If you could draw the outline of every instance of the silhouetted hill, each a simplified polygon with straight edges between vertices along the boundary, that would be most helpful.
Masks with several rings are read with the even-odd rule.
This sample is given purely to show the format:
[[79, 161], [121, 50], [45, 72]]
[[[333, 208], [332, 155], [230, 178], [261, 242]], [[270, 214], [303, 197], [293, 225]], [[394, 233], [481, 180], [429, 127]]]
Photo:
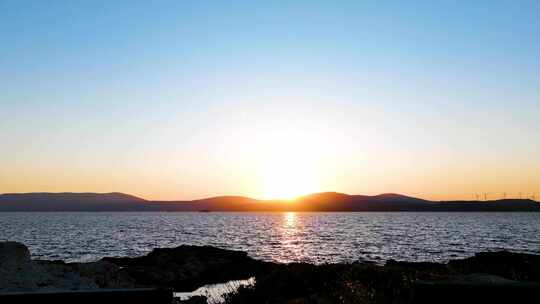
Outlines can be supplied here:
[[427, 202], [426, 200], [418, 198], [392, 193], [384, 193], [386, 194], [381, 194], [374, 196], [370, 197], [370, 199], [378, 201], [388, 201], [396, 202], [417, 203], [423, 203]]
[[508, 199], [482, 202], [476, 201], [430, 201], [398, 194], [389, 193], [372, 196], [360, 195], [351, 195], [334, 192], [322, 192], [303, 196], [293, 200], [260, 200], [239, 196], [222, 196], [189, 201], [149, 201], [134, 196], [121, 193], [34, 193], [4, 194], [0, 195], [0, 211], [540, 211], [540, 203], [526, 199]]
[[325, 202], [346, 201], [351, 199], [355, 196], [337, 192], [322, 192], [320, 193], [315, 193], [302, 196], [296, 199], [296, 201], [312, 201]]
[[144, 204], [146, 200], [131, 195], [114, 192], [112, 193], [10, 193], [0, 195], [0, 211], [116, 211], [145, 209]]
[[255, 199], [239, 196], [219, 196], [210, 198], [187, 201], [152, 201], [152, 207], [162, 211], [257, 211], [257, 207], [261, 201]]

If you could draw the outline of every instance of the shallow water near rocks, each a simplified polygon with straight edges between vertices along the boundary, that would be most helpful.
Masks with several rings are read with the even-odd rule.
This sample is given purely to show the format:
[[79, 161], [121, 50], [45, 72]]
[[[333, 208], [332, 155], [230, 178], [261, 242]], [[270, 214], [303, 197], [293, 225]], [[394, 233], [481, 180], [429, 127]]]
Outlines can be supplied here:
[[300, 261], [317, 263], [334, 262], [370, 261], [381, 262], [390, 259], [413, 261], [439, 261], [472, 256], [475, 252], [502, 250], [540, 254], [540, 213], [477, 213], [377, 212], [295, 213], [291, 212], [261, 213], [194, 213], [152, 212], [146, 213], [124, 212], [98, 213], [57, 213], [23, 212], [19, 213], [0, 213], [0, 240], [9, 240], [22, 242], [28, 246], [34, 258], [72, 261], [94, 261], [106, 256], [138, 256], [146, 254], [156, 247], [175, 247], [183, 244], [216, 246], [221, 248], [245, 251], [252, 257], [269, 261], [285, 262]]
[[216, 284], [211, 284], [203, 286], [192, 292], [175, 292], [174, 297], [184, 300], [188, 299], [194, 296], [206, 296], [208, 303], [213, 304], [221, 303], [225, 301], [223, 296], [228, 293], [234, 292], [241, 286], [250, 286], [255, 284], [255, 278], [254, 277], [244, 280], [235, 280], [224, 283]]

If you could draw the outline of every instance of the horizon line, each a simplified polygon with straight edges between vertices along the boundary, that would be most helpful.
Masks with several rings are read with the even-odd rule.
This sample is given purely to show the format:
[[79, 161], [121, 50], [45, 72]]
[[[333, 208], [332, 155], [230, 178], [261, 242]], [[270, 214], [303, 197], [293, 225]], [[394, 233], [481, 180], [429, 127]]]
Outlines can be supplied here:
[[325, 194], [334, 194], [350, 196], [379, 197], [377, 196], [392, 195], [434, 202], [463, 201], [476, 201], [481, 202], [507, 200], [530, 200], [536, 202], [535, 195], [522, 197], [506, 197], [490, 199], [455, 199], [435, 200], [427, 199], [420, 197], [404, 194], [392, 192], [387, 192], [373, 195], [361, 194], [352, 194], [334, 191], [326, 191], [309, 193], [297, 196], [293, 198], [259, 198], [242, 195], [235, 195], [229, 194], [209, 196], [192, 199], [174, 199], [170, 200], [148, 199], [140, 196], [118, 191], [104, 192], [89, 192], [85, 191], [81, 192], [66, 191], [58, 192], [36, 191], [34, 192], [12, 192], [0, 193], [0, 196], [7, 195], [43, 194], [97, 194], [101, 195], [114, 194], [119, 194], [134, 197], [134, 198], [150, 202], [192, 202], [220, 198], [234, 198], [232, 197], [262, 201], [295, 201], [309, 196]]

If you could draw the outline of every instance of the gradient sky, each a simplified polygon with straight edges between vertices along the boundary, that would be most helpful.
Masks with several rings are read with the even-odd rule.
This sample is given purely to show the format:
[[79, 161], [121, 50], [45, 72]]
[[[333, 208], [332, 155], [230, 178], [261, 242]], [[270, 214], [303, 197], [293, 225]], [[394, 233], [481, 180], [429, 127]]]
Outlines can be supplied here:
[[188, 199], [227, 194], [268, 197], [330, 190], [358, 194], [397, 192], [432, 199], [473, 199], [475, 193], [488, 192], [493, 199], [506, 192], [511, 196], [540, 193], [540, 1], [86, 1], [0, 1], [0, 192], [68, 191], [125, 192], [151, 199]]

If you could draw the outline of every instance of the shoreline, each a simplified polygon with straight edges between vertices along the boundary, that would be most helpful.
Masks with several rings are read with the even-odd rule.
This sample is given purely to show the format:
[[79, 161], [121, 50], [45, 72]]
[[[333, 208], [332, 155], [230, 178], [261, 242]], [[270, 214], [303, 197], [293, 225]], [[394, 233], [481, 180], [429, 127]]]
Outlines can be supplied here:
[[190, 292], [204, 285], [255, 278], [256, 284], [248, 287], [242, 287], [225, 297], [227, 303], [257, 303], [255, 299], [265, 299], [272, 303], [285, 303], [294, 298], [306, 299], [310, 298], [325, 299], [326, 303], [332, 303], [339, 298], [350, 297], [350, 303], [360, 299], [369, 303], [385, 303], [388, 299], [396, 303], [414, 303], [411, 299], [419, 297], [418, 289], [425, 295], [438, 288], [445, 292], [454, 293], [453, 289], [467, 289], [469, 297], [487, 288], [519, 290], [521, 295], [526, 294], [530, 288], [540, 288], [540, 255], [517, 253], [505, 251], [476, 253], [473, 257], [451, 260], [446, 263], [387, 261], [382, 265], [366, 262], [323, 264], [295, 263], [283, 264], [257, 260], [248, 256], [246, 252], [221, 249], [216, 247], [183, 245], [173, 248], [157, 248], [146, 255], [132, 258], [122, 257], [107, 257], [95, 262], [81, 263], [66, 263], [62, 261], [32, 260], [28, 249], [24, 244], [13, 242], [0, 242], [0, 292], [19, 292], [151, 288], [163, 288], [181, 292]]

